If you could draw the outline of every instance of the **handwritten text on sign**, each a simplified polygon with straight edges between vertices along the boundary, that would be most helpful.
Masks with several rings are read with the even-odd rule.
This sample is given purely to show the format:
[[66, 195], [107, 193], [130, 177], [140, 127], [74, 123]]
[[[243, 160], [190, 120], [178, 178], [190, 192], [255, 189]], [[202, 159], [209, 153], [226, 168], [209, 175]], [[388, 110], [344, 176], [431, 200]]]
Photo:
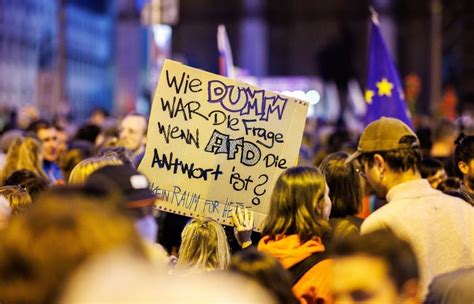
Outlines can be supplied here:
[[276, 179], [283, 170], [296, 163], [304, 126], [308, 104], [304, 102], [186, 66], [172, 61], [167, 60], [164, 65], [152, 107], [148, 131], [146, 154], [140, 165], [139, 170], [148, 176], [156, 193], [161, 195], [163, 199], [156, 204], [159, 209], [188, 216], [203, 216], [215, 218], [219, 222], [229, 225], [231, 212], [240, 207], [251, 208], [255, 214], [255, 224], [259, 229], [268, 211], [271, 192]]

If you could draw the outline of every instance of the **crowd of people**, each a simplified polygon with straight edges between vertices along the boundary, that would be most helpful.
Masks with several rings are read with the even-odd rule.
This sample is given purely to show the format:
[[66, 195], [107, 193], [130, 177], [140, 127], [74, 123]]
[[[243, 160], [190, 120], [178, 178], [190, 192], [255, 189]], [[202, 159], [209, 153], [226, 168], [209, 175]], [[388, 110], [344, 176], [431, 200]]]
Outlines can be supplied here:
[[158, 211], [153, 207], [158, 196], [150, 190], [148, 179], [136, 169], [145, 152], [148, 121], [145, 116], [132, 112], [118, 121], [102, 109], [95, 109], [85, 123], [78, 127], [62, 117], [47, 122], [30, 108], [20, 116], [12, 114], [0, 133], [0, 303], [102, 303], [106, 302], [149, 303], [153, 302], [246, 303], [474, 303], [474, 135], [470, 126], [442, 120], [432, 129], [420, 126], [414, 131], [397, 119], [383, 117], [369, 124], [361, 134], [352, 134], [338, 124], [328, 136], [321, 136], [322, 127], [305, 130], [300, 164], [282, 171], [273, 188], [267, 217], [261, 233], [254, 232], [253, 213], [248, 209], [237, 209], [232, 215], [234, 227], [225, 227], [208, 218], [188, 218]]

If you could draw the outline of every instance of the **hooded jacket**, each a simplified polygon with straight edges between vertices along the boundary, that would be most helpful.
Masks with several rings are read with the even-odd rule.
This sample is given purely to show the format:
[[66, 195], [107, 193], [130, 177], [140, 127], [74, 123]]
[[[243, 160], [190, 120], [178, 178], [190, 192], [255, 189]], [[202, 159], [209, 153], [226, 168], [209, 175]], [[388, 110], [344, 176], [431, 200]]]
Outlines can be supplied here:
[[[263, 237], [258, 244], [258, 250], [270, 254], [278, 259], [285, 269], [288, 269], [316, 252], [323, 252], [325, 248], [320, 238], [317, 237], [302, 244], [298, 235], [283, 236], [283, 235], [271, 240], [268, 236]], [[333, 301], [330, 292], [331, 274], [333, 261], [330, 259], [325, 259], [315, 265], [301, 277], [301, 278], [293, 287], [293, 292], [301, 303], [332, 303]]]

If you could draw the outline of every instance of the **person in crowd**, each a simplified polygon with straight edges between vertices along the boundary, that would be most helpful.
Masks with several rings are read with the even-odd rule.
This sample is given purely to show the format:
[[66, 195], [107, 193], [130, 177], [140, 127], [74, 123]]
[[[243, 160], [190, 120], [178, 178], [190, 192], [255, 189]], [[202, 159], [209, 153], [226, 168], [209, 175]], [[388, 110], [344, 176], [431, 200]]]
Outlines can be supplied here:
[[421, 160], [420, 165], [420, 173], [422, 178], [427, 179], [433, 189], [437, 189], [438, 185], [444, 181], [447, 177], [447, 175], [442, 162], [435, 158], [426, 157]]
[[114, 155], [125, 165], [128, 165], [134, 167], [134, 165], [132, 161], [132, 156], [131, 151], [124, 147], [120, 147], [116, 146], [118, 147], [103, 147], [98, 150], [97, 155], [98, 156], [105, 156], [113, 154]]
[[70, 275], [82, 264], [89, 259], [119, 248], [128, 248], [136, 254], [145, 258], [144, 249], [130, 220], [112, 209], [104, 207], [104, 200], [95, 201], [90, 197], [85, 197], [79, 193], [72, 193], [60, 196], [43, 193], [28, 212], [19, 215], [11, 218], [7, 228], [3, 231], [0, 240], [0, 289], [0, 299], [2, 303], [56, 303]]
[[54, 125], [57, 131], [58, 147], [58, 158], [57, 163], [61, 163], [67, 152], [68, 151], [69, 135], [66, 129], [58, 125]]
[[19, 214], [23, 212], [30, 207], [32, 203], [32, 199], [26, 190], [26, 189], [19, 185], [12, 186], [4, 186], [0, 187], [0, 194], [9, 202], [11, 213], [9, 214], [14, 215]]
[[88, 119], [89, 123], [95, 125], [99, 127], [102, 127], [104, 123], [107, 119], [109, 116], [109, 112], [105, 109], [101, 107], [97, 107], [93, 109]]
[[274, 304], [278, 303], [267, 291], [258, 284], [251, 280], [233, 273], [222, 271], [207, 272], [199, 275], [189, 276], [168, 275], [163, 271], [163, 267], [155, 267], [123, 252], [113, 252], [101, 256], [80, 268], [70, 281], [59, 303], [90, 303], [94, 304], [119, 303], [140, 303], [144, 304], [159, 303], [181, 304], [188, 303], [220, 304], [224, 303], [235, 304]]
[[77, 131], [76, 135], [75, 136], [75, 141], [81, 141], [86, 142], [93, 146], [95, 143], [97, 138], [101, 131], [100, 127], [94, 124], [85, 124], [80, 127]]
[[176, 273], [185, 274], [193, 274], [211, 271], [227, 269], [230, 263], [230, 251], [226, 235], [222, 226], [214, 220], [209, 218], [195, 218], [186, 225], [182, 233], [182, 239], [177, 262], [175, 267]]
[[25, 189], [30, 194], [33, 199], [39, 194], [47, 189], [49, 185], [49, 181], [45, 177], [41, 177], [32, 171], [24, 169], [19, 170], [15, 171], [4, 181], [4, 186], [12, 186], [19, 185]]
[[290, 275], [282, 266], [278, 260], [271, 255], [251, 249], [239, 252], [232, 256], [231, 262], [229, 268], [231, 272], [237, 273], [257, 282], [276, 298], [280, 304], [294, 304], [299, 303], [292, 292], [292, 287]]
[[[331, 279], [330, 270], [332, 262], [325, 253], [325, 246], [322, 239], [331, 229], [328, 221], [331, 209], [331, 202], [329, 196], [329, 189], [322, 174], [319, 169], [310, 167], [293, 167], [284, 171], [277, 180], [271, 196], [269, 213], [264, 224], [262, 233], [263, 237], [258, 244], [258, 250], [272, 255], [280, 261], [285, 269], [289, 270], [296, 279], [293, 285], [293, 292], [301, 303], [310, 303], [331, 302], [329, 287]], [[309, 270], [301, 269], [302, 262], [310, 265]]]
[[468, 193], [465, 192], [460, 189], [462, 184], [462, 180], [460, 178], [456, 177], [448, 177], [442, 182], [438, 185], [437, 190], [439, 190], [446, 194], [456, 197], [460, 198], [468, 203], [472, 205], [472, 200]]
[[446, 119], [443, 119], [438, 122], [433, 130], [433, 142], [430, 153], [430, 156], [439, 160], [443, 163], [445, 169], [449, 176], [453, 176], [455, 172], [454, 165], [452, 161], [452, 157], [454, 150], [454, 144], [457, 134], [457, 130], [456, 125], [452, 122]]
[[462, 184], [459, 191], [469, 198], [469, 203], [474, 206], [474, 136], [465, 136], [462, 132], [456, 141], [456, 146], [454, 156], [454, 161], [462, 177]]
[[11, 146], [7, 155], [6, 164], [2, 172], [1, 180], [3, 184], [7, 178], [15, 171], [24, 169], [29, 170], [41, 178], [47, 179], [47, 175], [43, 169], [42, 162], [42, 143], [30, 135], [24, 138], [18, 138]]
[[121, 207], [122, 211], [132, 218], [136, 228], [139, 232], [142, 238], [151, 244], [155, 244], [158, 232], [158, 226], [153, 215], [153, 207], [154, 203], [158, 198], [149, 188], [149, 183], [146, 177], [130, 166], [124, 165], [108, 165], [97, 170], [88, 177], [86, 182], [86, 186], [91, 186], [100, 185], [112, 191], [119, 191], [121, 195], [125, 198], [125, 202]]
[[433, 142], [430, 155], [437, 158], [449, 158], [454, 151], [454, 142], [456, 138], [456, 131], [457, 133], [456, 125], [449, 120], [443, 119], [438, 122], [433, 130]]
[[132, 153], [133, 162], [136, 168], [138, 166], [145, 153], [145, 149], [147, 130], [148, 122], [145, 116], [141, 115], [137, 113], [133, 113], [126, 116], [122, 121], [120, 125], [119, 141], [119, 145], [129, 149]]
[[434, 279], [430, 285], [428, 295], [425, 302], [427, 304], [440, 304], [463, 303], [474, 303], [474, 289], [472, 285], [474, 281], [474, 266], [453, 271], [439, 276]]
[[13, 129], [15, 130], [10, 130], [6, 132], [0, 136], [0, 172], [4, 167], [6, 163], [6, 158], [9, 148], [13, 142], [17, 139], [23, 137], [23, 131], [21, 130]]
[[96, 171], [104, 167], [108, 166], [119, 165], [123, 165], [116, 155], [111, 154], [111, 155], [100, 157], [93, 157], [85, 159], [78, 163], [71, 172], [69, 176], [69, 184], [74, 184], [81, 185], [85, 183], [90, 175]]
[[43, 158], [43, 169], [50, 181], [54, 184], [64, 184], [65, 181], [61, 170], [57, 163], [59, 155], [59, 146], [57, 130], [53, 125], [48, 122], [44, 120], [39, 120], [29, 124], [31, 125], [27, 128], [27, 132], [31, 132], [35, 134], [43, 144], [42, 154]]
[[332, 254], [334, 258], [333, 279], [331, 286], [335, 304], [366, 303], [420, 303], [418, 298], [419, 280], [419, 270], [415, 254], [409, 243], [398, 238], [390, 230], [379, 230], [364, 235], [360, 237], [341, 240], [334, 245]]
[[366, 178], [378, 197], [385, 197], [388, 203], [377, 210], [364, 220], [361, 229], [363, 234], [376, 230], [385, 228], [390, 229], [399, 237], [409, 241], [415, 252], [418, 260], [421, 272], [421, 294], [424, 299], [429, 282], [437, 275], [462, 267], [474, 265], [474, 253], [472, 249], [474, 242], [474, 230], [469, 228], [474, 221], [474, 209], [460, 199], [445, 194], [432, 188], [426, 179], [422, 179], [419, 170], [421, 158], [418, 139], [413, 131], [399, 119], [383, 117], [368, 125], [364, 130], [360, 138], [357, 150], [347, 161], [359, 158]]
[[325, 176], [328, 185], [330, 190], [329, 195], [332, 204], [330, 218], [330, 223], [332, 227], [332, 234], [334, 238], [343, 237], [348, 237], [352, 235], [358, 235], [363, 220], [355, 216], [360, 210], [363, 197], [363, 191], [361, 177], [355, 164], [345, 162], [349, 155], [347, 152], [337, 152], [327, 156], [322, 162], [319, 168]]
[[72, 170], [82, 161], [88, 158], [92, 157], [92, 152], [90, 151], [90, 147], [79, 147], [75, 146], [74, 148], [68, 149], [64, 156], [60, 160], [60, 166], [66, 181], [69, 180]]

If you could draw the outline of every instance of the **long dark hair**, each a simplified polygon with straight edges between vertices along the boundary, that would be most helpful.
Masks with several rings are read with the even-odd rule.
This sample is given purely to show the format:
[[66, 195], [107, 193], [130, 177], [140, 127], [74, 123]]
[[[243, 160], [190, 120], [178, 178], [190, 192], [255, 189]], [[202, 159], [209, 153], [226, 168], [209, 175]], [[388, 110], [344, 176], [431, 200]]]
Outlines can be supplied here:
[[303, 243], [315, 237], [321, 237], [330, 230], [328, 222], [324, 220], [317, 210], [322, 210], [324, 202], [324, 194], [326, 186], [324, 177], [319, 169], [311, 167], [295, 167], [285, 170], [279, 177], [276, 183], [271, 197], [270, 210], [263, 229], [262, 234], [274, 239], [279, 235], [288, 235], [297, 234]]
[[349, 215], [353, 215], [359, 212], [363, 195], [363, 191], [359, 175], [356, 166], [353, 162], [346, 164], [345, 161], [349, 156], [349, 154], [344, 152], [337, 152], [326, 156], [319, 167], [325, 177], [330, 190], [329, 194], [332, 204], [330, 218], [343, 218]]
[[470, 160], [474, 158], [474, 136], [467, 136], [462, 132], [458, 137], [455, 142], [456, 145], [454, 155], [454, 160], [457, 171], [460, 177], [462, 177], [462, 174], [459, 169], [459, 162], [463, 162], [469, 164]]

